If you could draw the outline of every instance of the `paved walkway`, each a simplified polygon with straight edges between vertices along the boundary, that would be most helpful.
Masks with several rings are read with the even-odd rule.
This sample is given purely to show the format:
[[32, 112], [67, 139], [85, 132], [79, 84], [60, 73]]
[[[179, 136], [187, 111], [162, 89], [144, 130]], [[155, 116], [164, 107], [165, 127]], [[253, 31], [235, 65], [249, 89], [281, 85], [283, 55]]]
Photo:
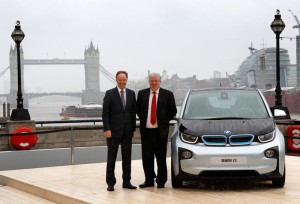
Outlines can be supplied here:
[[[242, 203], [287, 204], [300, 202], [300, 178], [299, 174], [300, 166], [300, 157], [286, 156], [287, 175], [285, 188], [273, 189], [270, 182], [248, 182], [242, 181], [234, 184], [230, 182], [217, 184], [207, 183], [186, 183], [185, 187], [181, 189], [173, 189], [171, 186], [170, 177], [164, 189], [151, 188], [132, 190], [122, 188], [122, 183], [121, 162], [117, 162], [116, 169], [117, 183], [113, 192], [106, 191], [105, 174], [106, 163], [87, 164], [68, 166], [62, 166], [43, 168], [4, 171], [0, 171], [0, 182], [6, 185], [0, 186], [0, 203], [28, 204], [35, 203], [73, 203], [95, 203], [99, 204], [126, 203], [134, 204], [149, 203], [170, 203], [174, 204], [203, 203], [211, 203], [233, 204]], [[132, 163], [132, 184], [137, 185], [144, 181], [144, 177], [141, 160], [134, 160]], [[167, 163], [170, 164], [170, 158]], [[170, 175], [170, 166], [169, 168], [169, 177]]]

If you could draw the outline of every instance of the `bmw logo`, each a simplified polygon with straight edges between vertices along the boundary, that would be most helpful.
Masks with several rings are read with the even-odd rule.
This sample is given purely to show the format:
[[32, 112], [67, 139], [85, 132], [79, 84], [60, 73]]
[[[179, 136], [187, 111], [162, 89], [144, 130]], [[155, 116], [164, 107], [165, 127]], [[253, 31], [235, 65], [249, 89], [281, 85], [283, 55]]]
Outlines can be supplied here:
[[231, 131], [229, 130], [225, 130], [224, 133], [224, 135], [229, 136], [231, 135]]

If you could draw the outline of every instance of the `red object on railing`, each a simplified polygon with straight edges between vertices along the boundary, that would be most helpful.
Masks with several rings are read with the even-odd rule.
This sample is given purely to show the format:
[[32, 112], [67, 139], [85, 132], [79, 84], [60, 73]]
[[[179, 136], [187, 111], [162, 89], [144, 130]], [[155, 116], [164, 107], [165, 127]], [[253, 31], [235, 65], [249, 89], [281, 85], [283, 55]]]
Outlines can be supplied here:
[[291, 125], [293, 126], [288, 126], [288, 149], [292, 151], [300, 151], [300, 126], [298, 125]]
[[[36, 134], [30, 134], [30, 135], [12, 136], [10, 138], [10, 144], [16, 148], [17, 149], [23, 150], [27, 150], [29, 149], [37, 143], [38, 137]], [[23, 126], [18, 128], [11, 134], [18, 133], [29, 133], [34, 132], [28, 127]]]

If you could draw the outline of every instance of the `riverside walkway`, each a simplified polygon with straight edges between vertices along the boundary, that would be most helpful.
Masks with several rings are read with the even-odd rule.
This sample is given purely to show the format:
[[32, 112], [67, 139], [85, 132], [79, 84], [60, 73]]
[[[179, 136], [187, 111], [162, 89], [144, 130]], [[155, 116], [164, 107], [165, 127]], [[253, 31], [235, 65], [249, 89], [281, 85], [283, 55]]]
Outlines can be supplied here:
[[[220, 182], [200, 183], [190, 182], [185, 184], [184, 188], [180, 189], [173, 189], [171, 185], [170, 176], [170, 165], [169, 168], [169, 179], [164, 189], [151, 188], [132, 190], [122, 188], [122, 182], [121, 161], [116, 162], [116, 171], [117, 183], [113, 192], [106, 191], [105, 174], [106, 162], [100, 163], [60, 166], [43, 168], [26, 169], [5, 171], [0, 171], [0, 204], [12, 203], [17, 204], [46, 203], [65, 203], [69, 204], [84, 203], [95, 203], [99, 204], [124, 203], [136, 204], [147, 203], [170, 203], [174, 204], [203, 203], [221, 203], [225, 204], [244, 203], [284, 204], [299, 203], [300, 199], [300, 178], [299, 174], [300, 164], [300, 158], [295, 156], [286, 156], [286, 183], [284, 188], [273, 188], [270, 181], [256, 182], [245, 181], [235, 182], [226, 181]], [[132, 184], [137, 185], [144, 181], [144, 177], [141, 160], [132, 160]], [[170, 164], [170, 158], [168, 158], [168, 164]]]

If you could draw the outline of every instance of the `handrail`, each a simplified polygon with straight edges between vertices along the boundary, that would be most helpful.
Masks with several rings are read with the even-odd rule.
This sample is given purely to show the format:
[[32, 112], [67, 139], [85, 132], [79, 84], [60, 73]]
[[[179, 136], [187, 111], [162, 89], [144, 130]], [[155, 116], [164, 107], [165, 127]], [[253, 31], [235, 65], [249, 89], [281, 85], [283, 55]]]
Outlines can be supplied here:
[[103, 120], [101, 119], [92, 119], [88, 120], [56, 120], [52, 121], [54, 120], [48, 121], [37, 121], [34, 123], [39, 124], [42, 126], [44, 125], [42, 124], [52, 124], [67, 123], [87, 123], [92, 122], [95, 126], [96, 122], [103, 122]]
[[[40, 124], [41, 126], [41, 127], [45, 124], [53, 124], [68, 123], [87, 123], [91, 122], [95, 125], [96, 122], [102, 122], [102, 119], [92, 119], [90, 120], [59, 120], [43, 121], [35, 121], [35, 124]], [[0, 122], [0, 125], [5, 125], [7, 124], [7, 120], [6, 122]]]

